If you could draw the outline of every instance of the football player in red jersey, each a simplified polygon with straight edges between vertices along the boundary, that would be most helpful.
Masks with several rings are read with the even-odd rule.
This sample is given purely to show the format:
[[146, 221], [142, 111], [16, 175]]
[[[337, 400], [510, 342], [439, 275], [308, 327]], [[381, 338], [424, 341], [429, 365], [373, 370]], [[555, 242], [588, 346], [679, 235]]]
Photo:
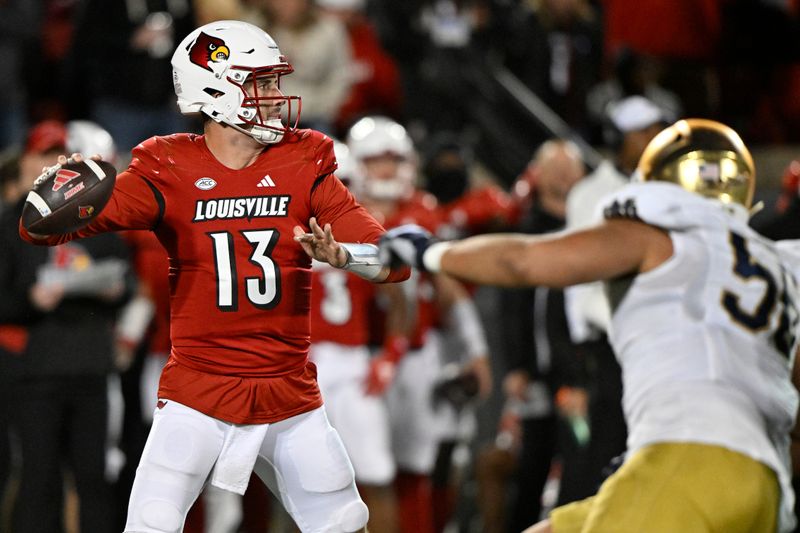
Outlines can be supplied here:
[[[423, 275], [404, 285], [414, 301], [413, 327], [409, 338], [410, 350], [397, 367], [397, 376], [387, 394], [392, 430], [393, 447], [398, 469], [396, 484], [401, 513], [400, 522], [402, 532], [428, 533], [434, 531], [449, 512], [433, 502], [448, 499], [436, 497], [432, 476], [441, 441], [458, 440], [458, 419], [456, 413], [445, 404], [434, 405], [434, 388], [443, 375], [444, 352], [440, 330], [452, 325], [466, 350], [469, 361], [462, 366], [462, 372], [475, 376], [482, 394], [489, 394], [491, 376], [487, 356], [488, 350], [482, 327], [473, 303], [463, 285], [449, 277]], [[416, 189], [417, 155], [410, 137], [403, 126], [385, 117], [369, 116], [360, 120], [351, 127], [347, 137], [347, 144], [361, 169], [351, 187], [363, 205], [388, 228], [414, 222], [435, 232], [442, 221], [435, 197]]]
[[358, 531], [365, 527], [369, 514], [356, 489], [352, 467], [337, 432], [329, 425], [316, 381], [316, 369], [309, 359], [310, 256], [379, 283], [406, 279], [408, 272], [380, 267], [374, 257], [354, 256], [333, 237], [356, 243], [374, 243], [384, 231], [333, 175], [336, 165], [331, 139], [316, 131], [296, 129], [299, 96], [286, 96], [279, 90], [280, 77], [293, 71], [271, 37], [251, 24], [221, 20], [200, 27], [187, 36], [173, 54], [173, 78], [179, 106], [184, 113], [202, 113], [206, 119], [203, 135], [179, 134], [148, 139], [133, 149], [131, 166], [119, 175], [109, 204], [86, 228], [66, 235], [34, 236], [19, 227], [23, 239], [50, 245], [103, 232], [129, 229], [154, 231], [170, 257], [171, 356], [161, 375], [156, 413], [131, 494], [126, 532], [159, 533], [180, 531], [187, 511], [206, 483], [242, 494], [254, 470], [283, 504], [302, 531]]

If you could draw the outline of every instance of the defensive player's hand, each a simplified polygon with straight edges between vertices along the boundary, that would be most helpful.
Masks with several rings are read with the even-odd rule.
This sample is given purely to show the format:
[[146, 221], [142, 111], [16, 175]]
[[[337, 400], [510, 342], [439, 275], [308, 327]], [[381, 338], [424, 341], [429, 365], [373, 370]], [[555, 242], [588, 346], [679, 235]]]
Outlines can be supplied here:
[[299, 226], [294, 226], [294, 240], [299, 242], [305, 252], [312, 258], [319, 261], [328, 263], [336, 268], [340, 268], [344, 267], [347, 261], [347, 253], [343, 247], [336, 241], [332, 233], [330, 224], [325, 224], [324, 228], [319, 226], [315, 218], [313, 216], [309, 221], [309, 226], [312, 233], [305, 233], [303, 229]]
[[430, 232], [420, 226], [413, 224], [406, 224], [387, 231], [381, 238], [379, 244], [379, 258], [384, 265], [394, 267], [404, 264], [426, 272], [422, 259], [424, 253], [436, 240]]

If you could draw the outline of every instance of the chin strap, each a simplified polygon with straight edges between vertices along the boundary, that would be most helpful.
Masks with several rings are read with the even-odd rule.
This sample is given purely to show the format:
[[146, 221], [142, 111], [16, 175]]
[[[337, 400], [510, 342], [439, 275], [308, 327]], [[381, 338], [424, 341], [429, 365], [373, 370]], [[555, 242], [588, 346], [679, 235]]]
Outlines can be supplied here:
[[223, 119], [220, 115], [219, 117], [212, 116], [210, 117], [217, 122], [224, 124], [238, 131], [251, 137], [259, 143], [264, 145], [275, 144], [281, 141], [284, 136], [284, 131], [278, 131], [284, 128], [283, 124], [280, 119], [274, 119], [267, 121], [266, 126], [252, 126], [251, 129], [247, 129], [238, 124], [233, 123]]

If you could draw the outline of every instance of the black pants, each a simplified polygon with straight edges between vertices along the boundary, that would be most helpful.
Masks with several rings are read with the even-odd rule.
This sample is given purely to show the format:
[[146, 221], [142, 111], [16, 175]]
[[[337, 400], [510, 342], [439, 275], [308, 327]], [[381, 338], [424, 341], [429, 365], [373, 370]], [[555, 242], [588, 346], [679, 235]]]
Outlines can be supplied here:
[[82, 376], [77, 377], [29, 379], [18, 382], [14, 387], [15, 393], [12, 401], [11, 420], [20, 439], [22, 462], [20, 484], [13, 517], [13, 532], [18, 533], [56, 533], [63, 530], [63, 482], [62, 469], [66, 465], [74, 479], [80, 503], [80, 532], [85, 533], [104, 533], [112, 531], [112, 514], [111, 489], [104, 478], [108, 408], [106, 376]]
[[516, 498], [512, 505], [511, 519], [508, 531], [513, 532], [518, 532], [539, 521], [541, 512], [541, 498], [556, 450], [558, 420], [554, 414], [544, 418], [528, 419], [523, 419], [522, 426], [522, 443], [515, 482]]

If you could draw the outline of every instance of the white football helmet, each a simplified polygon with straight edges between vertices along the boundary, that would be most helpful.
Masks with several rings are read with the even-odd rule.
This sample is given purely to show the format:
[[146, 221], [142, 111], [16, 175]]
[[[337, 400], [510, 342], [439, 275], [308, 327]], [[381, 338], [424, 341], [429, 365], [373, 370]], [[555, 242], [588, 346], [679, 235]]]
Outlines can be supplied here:
[[334, 153], [338, 167], [335, 174], [351, 191], [354, 195], [358, 196], [358, 190], [363, 184], [363, 178], [358, 167], [358, 163], [352, 155], [347, 145], [337, 139], [333, 139], [334, 145]]
[[[262, 144], [278, 143], [285, 133], [296, 128], [299, 121], [301, 101], [299, 96], [259, 95], [257, 84], [253, 83], [253, 95], [246, 93], [245, 83], [260, 76], [277, 76], [278, 84], [282, 75], [293, 73], [293, 68], [280, 52], [276, 43], [268, 34], [254, 25], [238, 21], [216, 21], [197, 28], [180, 43], [172, 57], [173, 81], [181, 113], [188, 114], [202, 112], [217, 122], [224, 123], [252, 137]], [[286, 119], [286, 126], [281, 117]]]
[[[351, 154], [356, 160], [363, 175], [363, 195], [378, 200], [396, 200], [408, 198], [413, 192], [417, 169], [417, 157], [412, 140], [403, 126], [389, 118], [378, 116], [369, 116], [361, 119], [350, 128], [347, 138], [347, 144]], [[384, 156], [393, 156], [396, 160], [396, 165], [391, 175], [376, 176], [371, 174], [365, 166], [366, 161]]]
[[94, 122], [86, 120], [74, 120], [66, 123], [67, 134], [66, 149], [68, 153], [78, 152], [87, 157], [97, 154], [104, 160], [112, 164], [116, 164], [117, 152], [115, 143], [110, 133]]

